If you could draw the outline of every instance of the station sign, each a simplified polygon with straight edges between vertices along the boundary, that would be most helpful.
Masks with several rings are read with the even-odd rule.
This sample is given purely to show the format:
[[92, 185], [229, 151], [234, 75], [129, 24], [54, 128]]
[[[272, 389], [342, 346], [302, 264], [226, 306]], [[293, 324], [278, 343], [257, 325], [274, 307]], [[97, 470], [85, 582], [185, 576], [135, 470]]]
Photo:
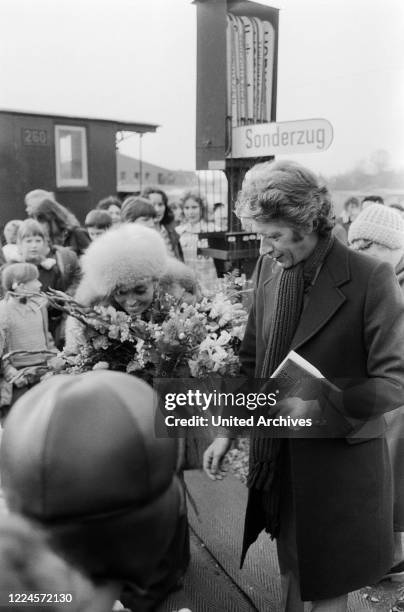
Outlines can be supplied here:
[[263, 123], [233, 127], [232, 132], [232, 153], [228, 157], [239, 158], [250, 158], [283, 154], [290, 154], [316, 152], [322, 152], [329, 148], [333, 140], [333, 129], [331, 123], [325, 119], [306, 119], [295, 121]]

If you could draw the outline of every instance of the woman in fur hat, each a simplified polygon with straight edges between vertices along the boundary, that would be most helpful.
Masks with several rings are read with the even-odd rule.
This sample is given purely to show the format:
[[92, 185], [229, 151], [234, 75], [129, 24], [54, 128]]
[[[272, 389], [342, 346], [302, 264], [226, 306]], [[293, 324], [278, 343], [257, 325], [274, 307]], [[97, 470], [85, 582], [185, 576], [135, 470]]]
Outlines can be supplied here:
[[[146, 320], [150, 318], [151, 307], [157, 296], [158, 282], [166, 270], [168, 255], [163, 238], [153, 229], [133, 224], [126, 224], [113, 229], [101, 236], [91, 244], [81, 260], [83, 276], [76, 292], [75, 299], [84, 306], [109, 305], [130, 315], [139, 316]], [[76, 353], [80, 346], [81, 324], [75, 320], [69, 319], [66, 326], [66, 350], [71, 353]]]

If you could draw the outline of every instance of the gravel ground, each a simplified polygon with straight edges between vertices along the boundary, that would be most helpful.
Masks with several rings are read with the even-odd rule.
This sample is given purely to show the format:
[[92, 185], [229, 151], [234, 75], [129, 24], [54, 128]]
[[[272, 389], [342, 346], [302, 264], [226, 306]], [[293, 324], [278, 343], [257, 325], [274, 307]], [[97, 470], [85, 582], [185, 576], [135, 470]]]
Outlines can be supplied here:
[[[364, 600], [368, 601], [375, 612], [390, 612], [393, 608], [394, 604], [399, 597], [403, 597], [403, 607], [396, 609], [404, 612], [404, 582], [396, 583], [389, 581], [384, 581], [378, 584], [366, 587], [361, 590], [361, 594]], [[238, 439], [237, 447], [233, 449], [228, 453], [228, 457], [224, 465], [224, 469], [232, 473], [244, 483], [246, 483], [248, 470], [249, 439], [244, 438]]]

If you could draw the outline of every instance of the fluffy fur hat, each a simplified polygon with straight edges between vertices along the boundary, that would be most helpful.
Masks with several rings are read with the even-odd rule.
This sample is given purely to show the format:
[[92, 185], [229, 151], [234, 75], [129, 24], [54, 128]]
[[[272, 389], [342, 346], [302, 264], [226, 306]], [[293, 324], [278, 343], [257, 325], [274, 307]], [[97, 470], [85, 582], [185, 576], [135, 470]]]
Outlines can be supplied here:
[[142, 279], [149, 278], [157, 280], [162, 276], [166, 269], [168, 255], [164, 241], [158, 232], [153, 229], [138, 225], [128, 224], [111, 229], [91, 243], [81, 260], [83, 278], [76, 295], [78, 301], [88, 302], [92, 301], [89, 297], [95, 298], [95, 296], [103, 297], [111, 295], [116, 288], [134, 285]]
[[367, 240], [380, 244], [393, 250], [404, 247], [404, 221], [399, 213], [395, 210], [384, 205], [375, 203], [370, 205], [363, 210], [353, 222], [350, 227], [348, 237], [350, 243], [360, 239]]

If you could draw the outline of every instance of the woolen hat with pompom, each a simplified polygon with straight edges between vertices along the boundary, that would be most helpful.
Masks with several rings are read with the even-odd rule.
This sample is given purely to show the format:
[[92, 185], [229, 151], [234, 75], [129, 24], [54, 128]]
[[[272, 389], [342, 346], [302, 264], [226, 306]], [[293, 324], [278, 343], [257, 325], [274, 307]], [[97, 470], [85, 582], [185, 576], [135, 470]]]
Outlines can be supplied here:
[[352, 243], [357, 240], [369, 240], [394, 250], [404, 247], [404, 221], [399, 213], [395, 210], [384, 205], [375, 203], [370, 205], [364, 209], [352, 223], [349, 229], [348, 238], [349, 242]]
[[159, 279], [165, 271], [168, 254], [164, 240], [156, 230], [135, 224], [127, 224], [109, 230], [91, 243], [81, 260], [83, 275], [82, 284], [89, 284], [99, 296], [111, 295], [119, 287], [128, 287], [134, 285], [143, 279]]

